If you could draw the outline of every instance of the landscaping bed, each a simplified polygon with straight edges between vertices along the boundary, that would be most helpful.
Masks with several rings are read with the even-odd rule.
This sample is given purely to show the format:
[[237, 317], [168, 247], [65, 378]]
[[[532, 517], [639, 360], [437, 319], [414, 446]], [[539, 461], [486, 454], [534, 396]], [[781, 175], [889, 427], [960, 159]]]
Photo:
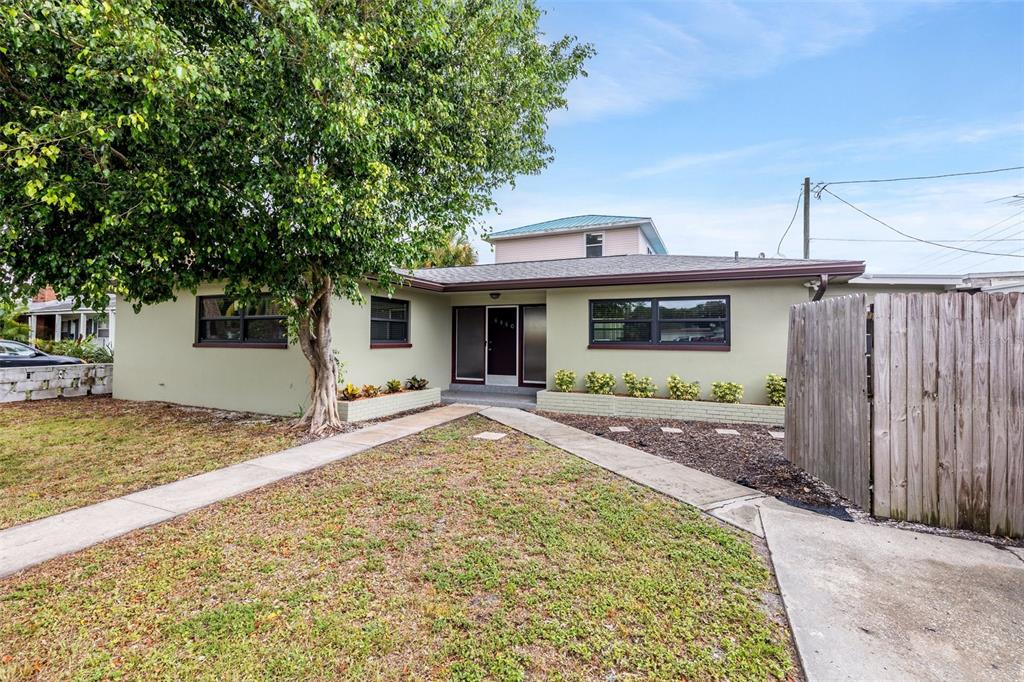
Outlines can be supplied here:
[[[72, 555], [57, 559], [0, 582], [0, 678], [343, 679], [783, 679], [800, 675], [789, 648], [791, 641], [768, 565], [745, 534], [728, 528], [685, 506], [561, 451], [479, 417], [469, 417]], [[483, 430], [508, 433], [497, 442], [471, 438]]]
[[294, 428], [290, 419], [148, 402], [117, 401], [106, 396], [9, 403], [0, 407], [0, 529], [228, 465], [296, 445], [306, 436]]
[[[765, 426], [728, 423], [691, 422], [674, 420], [607, 417], [548, 412], [538, 412], [545, 417], [755, 489], [782, 499], [816, 507], [834, 508], [838, 514], [848, 505], [831, 487], [789, 462], [784, 455], [784, 441], [773, 439]], [[717, 434], [716, 428], [737, 430], [740, 435]], [[661, 426], [680, 428], [683, 433], [663, 433]], [[610, 432], [610, 426], [626, 426], [630, 432]]]

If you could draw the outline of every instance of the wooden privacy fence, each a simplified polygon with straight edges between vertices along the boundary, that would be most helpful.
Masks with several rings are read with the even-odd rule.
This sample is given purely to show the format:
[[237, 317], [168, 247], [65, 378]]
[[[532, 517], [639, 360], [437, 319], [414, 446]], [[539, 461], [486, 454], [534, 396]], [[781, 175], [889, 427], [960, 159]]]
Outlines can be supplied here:
[[[791, 310], [787, 400], [787, 457], [875, 515], [1010, 536], [1024, 536], [1024, 295], [948, 293], [944, 294], [879, 294], [869, 310], [862, 295], [797, 305]], [[859, 365], [863, 382], [849, 376], [850, 368]], [[851, 431], [846, 413], [856, 422]]]

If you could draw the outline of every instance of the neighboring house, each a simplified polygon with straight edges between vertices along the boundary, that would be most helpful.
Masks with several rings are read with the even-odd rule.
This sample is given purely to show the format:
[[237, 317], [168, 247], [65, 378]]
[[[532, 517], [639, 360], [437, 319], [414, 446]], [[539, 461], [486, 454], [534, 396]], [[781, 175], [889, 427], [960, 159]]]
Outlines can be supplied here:
[[874, 295], [880, 293], [901, 293], [928, 292], [939, 293], [947, 291], [976, 292], [1024, 292], [1024, 272], [971, 273], [964, 275], [867, 274], [854, 278], [844, 283], [831, 284], [826, 288], [825, 297], [864, 293], [871, 301]]
[[[461, 383], [545, 388], [558, 368], [576, 371], [580, 386], [587, 371], [613, 372], [619, 379], [625, 370], [652, 376], [662, 392], [669, 373], [700, 382], [705, 396], [713, 381], [734, 381], [745, 385], [744, 402], [765, 402], [764, 375], [785, 372], [789, 306], [807, 300], [807, 284], [825, 277], [838, 284], [864, 273], [864, 262], [662, 255], [646, 254], [513, 262], [450, 268], [421, 269], [407, 273], [407, 284], [388, 299], [363, 286], [365, 306], [335, 300], [332, 337], [347, 383], [380, 385], [390, 379], [419, 375], [442, 387]], [[295, 415], [308, 403], [309, 367], [298, 346], [287, 341], [285, 321], [269, 300], [244, 311], [223, 298], [223, 286], [207, 284], [195, 295], [179, 291], [175, 301], [146, 306], [137, 314], [126, 305], [118, 323], [119, 347], [115, 359], [115, 397]]]
[[108, 307], [102, 311], [97, 311], [90, 308], [74, 308], [74, 298], [58, 299], [46, 294], [44, 290], [28, 304], [29, 311], [26, 320], [29, 326], [29, 339], [57, 340], [68, 339], [81, 339], [91, 335], [97, 344], [113, 349], [115, 332], [115, 297], [111, 294]]
[[582, 215], [543, 222], [492, 233], [486, 237], [495, 249], [495, 262], [499, 263], [628, 255], [667, 255], [666, 248], [651, 218], [639, 217], [596, 215]]

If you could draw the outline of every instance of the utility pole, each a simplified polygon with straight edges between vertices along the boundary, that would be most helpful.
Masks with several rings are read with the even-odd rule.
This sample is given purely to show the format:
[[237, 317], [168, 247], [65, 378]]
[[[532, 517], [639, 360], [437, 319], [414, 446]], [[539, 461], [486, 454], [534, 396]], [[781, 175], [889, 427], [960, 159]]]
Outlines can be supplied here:
[[810, 178], [806, 176], [804, 180], [803, 199], [803, 259], [810, 259]]

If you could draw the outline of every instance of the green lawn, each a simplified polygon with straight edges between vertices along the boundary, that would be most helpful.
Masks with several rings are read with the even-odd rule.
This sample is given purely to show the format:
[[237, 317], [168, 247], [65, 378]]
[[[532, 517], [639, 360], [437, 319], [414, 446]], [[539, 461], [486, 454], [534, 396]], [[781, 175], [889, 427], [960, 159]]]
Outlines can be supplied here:
[[158, 403], [140, 403], [98, 397], [11, 403], [0, 407], [0, 529], [163, 483], [165, 483], [285, 448], [297, 442], [297, 435], [284, 420], [270, 420], [264, 424], [237, 414], [184, 408]]
[[743, 534], [717, 525], [695, 511], [518, 433], [492, 443], [469, 437], [482, 430], [505, 430], [481, 417], [470, 417], [62, 559], [0, 582], [0, 678], [88, 679], [127, 678], [162, 679], [527, 679], [764, 679], [785, 677], [792, 672], [787, 631], [767, 605], [771, 581], [766, 565]]

